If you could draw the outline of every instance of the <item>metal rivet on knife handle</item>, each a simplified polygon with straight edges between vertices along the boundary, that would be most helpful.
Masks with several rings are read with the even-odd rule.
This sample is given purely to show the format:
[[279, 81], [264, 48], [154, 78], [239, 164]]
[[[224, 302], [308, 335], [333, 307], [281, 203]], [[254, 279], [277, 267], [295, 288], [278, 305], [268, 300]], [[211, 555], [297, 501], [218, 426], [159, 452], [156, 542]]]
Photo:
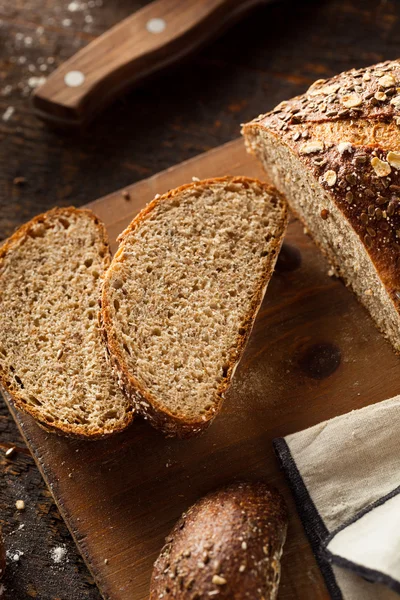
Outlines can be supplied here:
[[151, 33], [155, 34], [160, 33], [164, 31], [166, 27], [166, 23], [164, 19], [158, 18], [153, 18], [148, 21], [146, 25], [146, 29]]
[[84, 74], [80, 71], [70, 71], [65, 75], [64, 80], [65, 84], [70, 87], [77, 87], [81, 86], [84, 82], [85, 78]]

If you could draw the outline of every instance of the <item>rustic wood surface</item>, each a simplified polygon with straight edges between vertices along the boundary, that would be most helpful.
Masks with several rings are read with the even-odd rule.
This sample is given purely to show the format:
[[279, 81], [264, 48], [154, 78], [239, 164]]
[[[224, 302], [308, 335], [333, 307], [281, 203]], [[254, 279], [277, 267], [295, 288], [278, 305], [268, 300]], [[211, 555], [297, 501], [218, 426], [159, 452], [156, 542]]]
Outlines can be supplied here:
[[[135, 12], [89, 44], [67, 61], [48, 78], [45, 84], [36, 89], [33, 96], [33, 105], [42, 118], [63, 127], [87, 124], [104, 108], [129, 88], [163, 68], [187, 56], [220, 34], [222, 30], [232, 25], [263, 0], [157, 0]], [[77, 85], [68, 85], [68, 78], [72, 75], [82, 77], [82, 82]], [[153, 22], [162, 29], [154, 31], [149, 27]]]
[[[79, 135], [61, 135], [46, 128], [31, 113], [29, 97], [35, 85], [59, 64], [107, 29], [145, 3], [132, 0], [55, 1], [51, 0], [0, 0], [0, 239], [4, 239], [22, 222], [55, 205], [82, 204], [236, 137], [239, 123], [272, 106], [282, 99], [302, 91], [314, 80], [353, 66], [360, 66], [400, 55], [400, 5], [397, 1], [339, 0], [293, 3], [288, 1], [262, 7], [189, 62], [122, 98], [106, 111], [86, 132]], [[0, 413], [1, 449], [17, 445], [19, 450], [10, 460], [1, 455], [0, 503], [2, 524], [8, 550], [25, 552], [19, 561], [9, 560], [7, 575], [0, 590], [6, 600], [21, 600], [28, 598], [72, 600], [99, 599], [99, 595], [78, 554], [63, 522], [6, 408], [3, 404]], [[293, 401], [293, 416], [287, 419], [287, 431], [296, 429], [295, 416], [306, 409], [307, 394], [314, 389], [318, 403], [343, 412], [343, 402], [350, 390], [362, 404], [365, 388], [371, 388], [374, 401], [391, 392], [384, 386], [398, 368], [397, 362], [382, 341], [375, 337], [386, 363], [384, 382], [378, 369], [374, 369], [374, 380], [369, 383], [360, 377], [352, 386], [339, 387], [333, 398], [327, 380], [305, 378], [304, 388], [295, 387], [287, 401]], [[363, 354], [357, 359], [363, 368], [368, 367], [368, 343], [375, 334], [368, 318], [356, 307], [357, 332], [347, 328], [348, 317], [341, 320], [341, 334], [349, 342], [355, 333], [363, 344]], [[324, 341], [334, 342], [329, 329], [301, 330], [305, 326], [297, 319], [283, 327], [274, 350], [281, 353], [281, 341], [288, 336], [307, 347], [318, 333]], [[319, 283], [298, 291], [297, 302], [304, 306], [298, 317], [307, 320], [319, 305]], [[332, 302], [330, 285], [348, 297], [339, 284], [330, 282], [323, 307], [327, 312], [341, 316], [342, 304], [338, 297]], [[298, 363], [315, 375], [320, 372], [318, 354], [311, 354]], [[55, 563], [50, 554], [51, 549], [65, 545], [69, 562]], [[277, 386], [274, 402], [275, 410], [284, 413], [281, 381]], [[295, 598], [295, 588], [289, 585], [285, 567], [282, 591], [289, 598]], [[330, 348], [323, 347], [328, 371], [336, 354]], [[338, 339], [344, 365], [352, 364], [353, 358], [343, 352], [342, 340]], [[25, 513], [15, 511], [15, 501], [22, 498], [26, 501]], [[179, 492], [166, 487], [166, 502], [171, 503]], [[282, 279], [275, 277], [271, 287], [279, 293]], [[314, 567], [309, 573], [310, 581], [318, 576]], [[259, 394], [257, 418], [263, 405]], [[292, 364], [294, 353], [283, 359]], [[25, 527], [13, 534], [22, 523]]]

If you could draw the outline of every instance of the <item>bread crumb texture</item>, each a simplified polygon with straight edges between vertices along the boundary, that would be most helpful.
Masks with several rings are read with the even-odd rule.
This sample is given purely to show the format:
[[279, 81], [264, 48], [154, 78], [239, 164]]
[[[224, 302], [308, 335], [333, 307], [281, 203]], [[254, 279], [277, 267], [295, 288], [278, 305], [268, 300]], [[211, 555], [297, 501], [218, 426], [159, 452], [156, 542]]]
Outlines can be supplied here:
[[159, 411], [188, 423], [208, 422], [220, 407], [220, 394], [226, 386], [246, 340], [273, 268], [286, 224], [286, 206], [278, 193], [260, 182], [243, 178], [225, 178], [192, 183], [172, 192], [153, 202], [131, 225], [121, 237], [121, 246], [107, 274], [103, 291], [103, 318], [110, 351], [141, 395], [136, 397], [139, 410], [146, 414], [149, 402]]
[[4, 386], [13, 397], [17, 406], [32, 414], [46, 428], [73, 435], [94, 437], [109, 434], [126, 426], [131, 420], [131, 408], [118, 387], [106, 359], [98, 324], [98, 305], [101, 278], [110, 261], [109, 247], [103, 226], [90, 211], [81, 211], [70, 208], [53, 210], [36, 218], [18, 230], [0, 251], [0, 374]]

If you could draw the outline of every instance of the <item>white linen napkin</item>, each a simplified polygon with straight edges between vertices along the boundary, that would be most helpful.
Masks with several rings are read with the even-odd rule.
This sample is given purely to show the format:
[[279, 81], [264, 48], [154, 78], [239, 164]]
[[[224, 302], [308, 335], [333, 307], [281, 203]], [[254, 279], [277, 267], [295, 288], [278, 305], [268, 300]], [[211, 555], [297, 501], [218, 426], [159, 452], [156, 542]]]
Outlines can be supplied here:
[[340, 416], [295, 434], [274, 440], [274, 446], [295, 498], [298, 511], [333, 600], [399, 600], [400, 588], [400, 395], [392, 399]]

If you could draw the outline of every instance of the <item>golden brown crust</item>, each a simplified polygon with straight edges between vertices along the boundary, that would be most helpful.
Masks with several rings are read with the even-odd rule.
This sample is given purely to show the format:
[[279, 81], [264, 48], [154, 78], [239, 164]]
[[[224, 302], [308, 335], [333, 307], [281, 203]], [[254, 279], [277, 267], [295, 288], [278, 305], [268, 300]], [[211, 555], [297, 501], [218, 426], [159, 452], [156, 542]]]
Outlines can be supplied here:
[[[268, 130], [269, 134], [284, 142], [330, 195], [338, 208], [358, 235], [388, 292], [396, 310], [400, 310], [400, 61], [387, 61], [376, 66], [344, 73], [325, 81], [319, 80], [303, 95], [282, 103], [270, 113], [261, 116], [243, 127], [243, 134], [249, 138], [259, 129]], [[328, 213], [321, 218], [330, 218]]]
[[263, 482], [242, 482], [225, 487], [202, 498], [183, 515], [172, 530], [154, 566], [150, 589], [150, 600], [164, 599], [189, 600], [212, 597], [233, 600], [258, 599], [271, 600], [276, 597], [279, 581], [280, 567], [279, 562], [286, 535], [287, 513], [284, 501], [278, 492]]
[[[134, 405], [137, 411], [156, 428], [162, 431], [165, 435], [186, 438], [199, 434], [207, 428], [221, 409], [223, 398], [230, 384], [235, 369], [242, 355], [253, 325], [267, 285], [271, 277], [282, 242], [288, 219], [286, 203], [282, 195], [274, 188], [255, 179], [237, 176], [226, 176], [183, 185], [155, 199], [143, 210], [139, 214], [119, 237], [120, 245], [103, 284], [101, 304], [101, 325], [110, 361], [116, 373], [121, 388]], [[113, 266], [124, 251], [124, 240], [139, 227], [142, 222], [158, 204], [179, 195], [183, 190], [194, 189], [199, 185], [206, 186], [216, 182], [229, 182], [237, 183], [246, 183], [250, 181], [259, 185], [270, 195], [282, 203], [282, 218], [281, 227], [277, 234], [275, 246], [269, 256], [264, 279], [255, 293], [250, 311], [244, 326], [247, 331], [239, 337], [235, 353], [228, 362], [228, 370], [217, 391], [214, 406], [199, 420], [184, 419], [172, 414], [159, 404], [155, 398], [147, 392], [136, 378], [130, 373], [118, 344], [114, 341], [111, 315], [108, 293]]]
[[[11, 391], [8, 383], [7, 376], [0, 367], [0, 384], [9, 396], [17, 409], [30, 415], [35, 419], [42, 428], [49, 432], [61, 434], [70, 437], [85, 439], [100, 439], [121, 431], [131, 424], [133, 417], [133, 412], [127, 414], [123, 423], [110, 432], [105, 432], [100, 428], [87, 432], [84, 426], [61, 423], [51, 423], [44, 420], [42, 414], [34, 406], [28, 405], [22, 401], [16, 390]], [[108, 237], [104, 224], [100, 220], [93, 212], [87, 209], [78, 209], [72, 207], [60, 208], [57, 207], [45, 213], [36, 216], [30, 221], [23, 225], [4, 243], [0, 249], [0, 269], [5, 258], [19, 242], [29, 235], [29, 231], [37, 224], [58, 215], [62, 217], [86, 215], [94, 222], [99, 232], [104, 249], [104, 271], [109, 267], [111, 260], [111, 255]]]

